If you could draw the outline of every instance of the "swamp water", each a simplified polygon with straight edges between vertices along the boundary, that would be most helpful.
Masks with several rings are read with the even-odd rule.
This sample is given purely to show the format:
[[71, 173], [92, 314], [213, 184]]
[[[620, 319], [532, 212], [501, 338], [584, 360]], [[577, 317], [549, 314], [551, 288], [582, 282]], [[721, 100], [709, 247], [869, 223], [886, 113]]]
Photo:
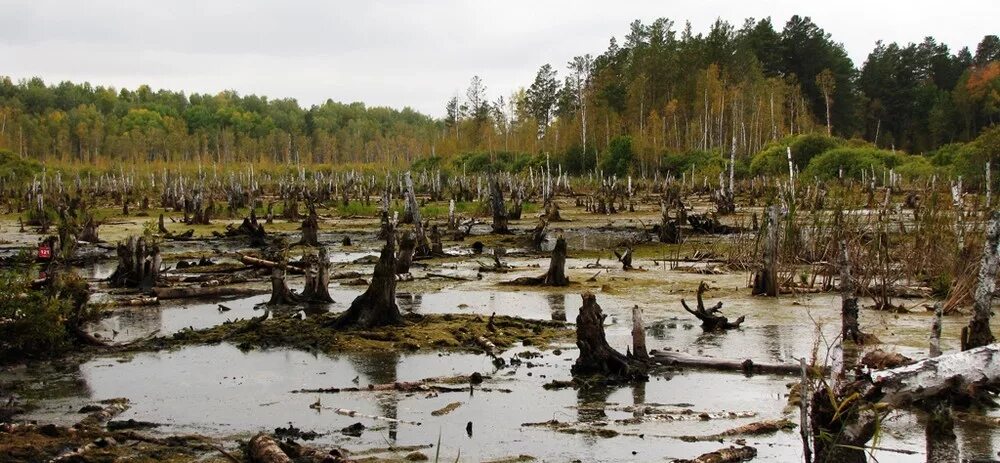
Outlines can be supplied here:
[[[206, 434], [231, 441], [292, 424], [305, 431], [322, 433], [315, 445], [334, 444], [356, 452], [393, 446], [426, 446], [440, 442], [441, 461], [479, 461], [529, 455], [544, 461], [654, 461], [690, 457], [725, 446], [716, 441], [683, 442], [677, 436], [712, 434], [755, 421], [787, 417], [797, 422], [798, 410], [787, 410], [787, 384], [798, 380], [792, 377], [691, 371], [653, 373], [648, 383], [624, 387], [546, 390], [541, 386], [553, 380], [568, 380], [577, 348], [565, 344], [558, 355], [551, 349], [515, 348], [502, 355], [509, 360], [527, 351], [519, 365], [496, 370], [490, 358], [480, 354], [436, 352], [406, 353], [387, 352], [327, 355], [284, 349], [242, 351], [229, 344], [184, 347], [166, 351], [97, 357], [65, 370], [49, 366], [5, 372], [0, 381], [32, 382], [39, 407], [24, 418], [72, 424], [80, 406], [103, 398], [128, 397], [133, 406], [116, 419], [134, 419], [165, 424], [154, 432]], [[598, 300], [608, 317], [607, 335], [611, 345], [623, 351], [630, 342], [630, 309], [635, 303], [643, 307], [650, 349], [668, 348], [722, 358], [750, 358], [757, 361], [790, 362], [811, 354], [817, 341], [821, 356], [839, 328], [839, 296], [805, 295], [771, 300], [746, 296], [745, 274], [705, 275], [661, 271], [671, 282], [631, 289], [611, 272], [609, 292], [598, 292]], [[539, 319], [576, 319], [582, 288], [554, 291], [498, 290], [488, 281], [465, 282], [427, 291], [401, 283], [397, 297], [401, 310], [419, 313], [493, 313]], [[124, 310], [96, 325], [97, 331], [127, 339], [213, 326], [228, 320], [259, 315], [253, 305], [267, 300], [267, 295], [182, 305], [174, 304]], [[449, 393], [347, 392], [335, 394], [295, 394], [294, 389], [362, 386], [453, 375], [469, 375], [475, 371], [490, 377], [479, 387], [511, 390]], [[898, 315], [863, 311], [862, 326], [879, 336], [890, 348], [911, 356], [925, 356], [930, 318], [924, 314]], [[924, 462], [925, 437], [921, 418], [909, 413], [893, 413], [884, 423], [878, 447], [918, 452], [912, 455], [878, 450], [877, 461]], [[693, 303], [693, 285], [703, 278], [718, 289], [706, 294], [706, 303], [724, 300], [723, 312], [730, 316], [748, 315], [742, 330], [706, 335], [680, 306], [681, 296]], [[636, 404], [654, 404], [672, 410], [755, 412], [749, 418], [669, 421], [650, 418], [638, 424], [615, 423], [634, 416], [621, 408]], [[745, 439], [759, 451], [756, 461], [801, 461], [800, 437], [797, 430]], [[1000, 441], [994, 433], [958, 422], [955, 429], [964, 458], [995, 458]], [[552, 421], [596, 424], [592, 429], [612, 429], [620, 435], [566, 434], [544, 427], [523, 427], [522, 423]], [[364, 287], [330, 286], [335, 303], [321, 310], [343, 311]], [[946, 318], [944, 348], [952, 350], [965, 317]], [[336, 414], [336, 407], [403, 420], [399, 423]], [[583, 262], [570, 260], [571, 278], [582, 282], [589, 273]], [[367, 427], [360, 437], [345, 436], [340, 429], [359, 422]], [[463, 405], [439, 417], [430, 413], [456, 401]], [[437, 449], [424, 447], [421, 451], [433, 458]], [[233, 310], [220, 313], [218, 302]], [[309, 408], [319, 398], [321, 409]], [[471, 436], [465, 429], [472, 422]]]

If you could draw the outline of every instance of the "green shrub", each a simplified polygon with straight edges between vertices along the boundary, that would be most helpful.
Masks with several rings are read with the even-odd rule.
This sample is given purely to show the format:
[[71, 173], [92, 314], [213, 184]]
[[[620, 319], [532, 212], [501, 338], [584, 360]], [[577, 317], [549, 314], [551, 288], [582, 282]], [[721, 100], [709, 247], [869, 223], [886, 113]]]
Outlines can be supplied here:
[[91, 318], [95, 315], [87, 311], [86, 302], [89, 296], [86, 282], [74, 274], [68, 273], [60, 277], [46, 290], [31, 289], [33, 266], [22, 263], [0, 270], [0, 321], [0, 363], [24, 359], [46, 358], [65, 352], [72, 344], [73, 338], [69, 328]]
[[712, 151], [694, 150], [684, 153], [664, 153], [661, 162], [661, 172], [665, 175], [671, 174], [675, 176], [679, 176], [686, 172], [689, 173], [693, 170], [699, 172], [709, 167], [716, 168], [725, 168], [728, 160], [724, 158], [720, 151]]
[[529, 166], [537, 169], [545, 165], [545, 157], [540, 155], [534, 155], [526, 153], [500, 152], [490, 153], [479, 152], [475, 153], [465, 153], [457, 156], [451, 161], [456, 172], [482, 173], [507, 171], [512, 172], [519, 172], [527, 170]]
[[803, 173], [804, 177], [811, 178], [816, 177], [824, 180], [837, 178], [842, 169], [844, 178], [862, 179], [865, 172], [871, 173], [874, 169], [875, 176], [881, 176], [888, 167], [894, 167], [902, 163], [899, 157], [904, 155], [894, 154], [889, 151], [872, 148], [837, 148], [825, 152], [813, 158]]
[[9, 150], [5, 149], [0, 149], [0, 178], [8, 179], [12, 179], [16, 181], [24, 181], [31, 180], [33, 176], [41, 172], [42, 168], [41, 164], [36, 161], [23, 158]]
[[633, 147], [631, 138], [627, 136], [619, 136], [612, 139], [604, 155], [601, 160], [601, 167], [605, 175], [616, 175], [622, 178], [629, 173], [632, 166], [635, 161], [635, 153]]
[[804, 170], [815, 157], [832, 149], [844, 146], [847, 142], [842, 139], [819, 134], [804, 134], [787, 137], [771, 144], [752, 158], [749, 172], [753, 175], [788, 175], [787, 147], [791, 147], [793, 164], [800, 170]]

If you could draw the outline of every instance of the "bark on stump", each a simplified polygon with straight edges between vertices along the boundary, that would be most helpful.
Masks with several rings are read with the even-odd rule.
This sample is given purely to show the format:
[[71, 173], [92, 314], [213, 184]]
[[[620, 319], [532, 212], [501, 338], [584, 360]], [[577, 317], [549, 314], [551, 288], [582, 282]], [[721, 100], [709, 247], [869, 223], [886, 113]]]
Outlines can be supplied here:
[[594, 294], [585, 291], [582, 295], [583, 304], [576, 319], [577, 331], [577, 345], [580, 350], [579, 356], [571, 370], [574, 376], [598, 375], [614, 381], [643, 381], [648, 380], [647, 367], [644, 363], [634, 359], [630, 359], [610, 346], [605, 338], [604, 323], [606, 317], [597, 303]]

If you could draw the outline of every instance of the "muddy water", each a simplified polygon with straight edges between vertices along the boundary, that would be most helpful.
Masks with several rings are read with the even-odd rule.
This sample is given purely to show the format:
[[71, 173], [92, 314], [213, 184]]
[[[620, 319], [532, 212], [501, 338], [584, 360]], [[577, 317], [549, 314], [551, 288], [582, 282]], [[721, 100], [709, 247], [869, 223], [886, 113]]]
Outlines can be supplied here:
[[[576, 348], [564, 345], [559, 356], [549, 350], [519, 366], [496, 371], [488, 357], [474, 354], [400, 353], [325, 356], [283, 349], [245, 352], [224, 344], [120, 357], [98, 357], [69, 372], [46, 369], [18, 373], [34, 380], [63, 385], [29, 417], [72, 423], [78, 417], [68, 412], [91, 400], [123, 396], [131, 399], [134, 406], [121, 417], [164, 423], [164, 433], [196, 432], [222, 437], [241, 437], [291, 423], [302, 429], [323, 433], [319, 444], [335, 444], [354, 450], [393, 445], [427, 445], [440, 441], [443, 460], [477, 461], [526, 454], [548, 461], [644, 461], [692, 457], [720, 446], [719, 442], [687, 443], [674, 438], [683, 435], [708, 435], [757, 420], [787, 417], [797, 421], [797, 409], [785, 413], [788, 377], [697, 372], [660, 372], [645, 384], [629, 387], [546, 391], [541, 386], [552, 379], [568, 379]], [[399, 285], [398, 301], [402, 310], [423, 313], [494, 313], [540, 319], [575, 319], [580, 303], [579, 291], [594, 291], [608, 316], [608, 342], [624, 351], [629, 342], [629, 308], [639, 304], [649, 327], [649, 348], [669, 348], [716, 357], [791, 362], [816, 350], [823, 356], [839, 328], [839, 297], [832, 295], [786, 296], [776, 300], [747, 297], [746, 274], [706, 275], [656, 269], [645, 272], [603, 271], [595, 283], [585, 282], [596, 270], [583, 268], [587, 262], [569, 259], [569, 276], [580, 284], [564, 290], [497, 288], [495, 282], [542, 272], [534, 267], [504, 275], [487, 275], [480, 281], [440, 284], [429, 290], [424, 282], [404, 282]], [[200, 328], [259, 314], [253, 307], [268, 296], [246, 298], [125, 310], [100, 324], [106, 333], [114, 329], [120, 337], [138, 337], [154, 331], [168, 334], [187, 327]], [[322, 395], [290, 393], [294, 389], [376, 384], [474, 372], [492, 375], [483, 387], [512, 389], [511, 393], [477, 391], [437, 395], [360, 392]], [[911, 356], [925, 356], [930, 319], [926, 314], [898, 315], [865, 311], [861, 323], [894, 349]], [[877, 451], [878, 461], [923, 462], [924, 434], [920, 418], [908, 413], [896, 413], [885, 422], [880, 447], [918, 451], [916, 456]], [[724, 300], [723, 312], [729, 316], [748, 315], [742, 330], [706, 335], [680, 306], [681, 297], [692, 303], [694, 287], [703, 279], [715, 288], [706, 295], [706, 303]], [[633, 416], [616, 408], [636, 403], [659, 404], [702, 411], [752, 411], [756, 417], [705, 421], [652, 421], [635, 425], [613, 423]], [[774, 436], [747, 440], [759, 449], [758, 461], [802, 461], [798, 432], [781, 432]], [[958, 438], [964, 457], [992, 458], [1000, 447], [998, 434], [958, 424]], [[613, 438], [566, 434], [521, 423], [549, 421], [600, 423], [623, 434]], [[364, 288], [331, 286], [335, 302], [322, 310], [343, 311]], [[393, 423], [335, 414], [336, 407], [423, 424]], [[957, 349], [957, 334], [964, 318], [946, 318], [944, 347]], [[339, 429], [359, 421], [369, 428], [359, 438], [342, 435]], [[452, 402], [463, 402], [454, 412], [437, 418], [430, 413]], [[518, 265], [544, 265], [544, 260], [513, 262]], [[308, 407], [319, 398], [323, 408], [317, 411]], [[505, 353], [508, 359], [527, 347]], [[472, 421], [473, 434], [467, 435], [466, 424]], [[233, 310], [219, 312], [220, 302]]]

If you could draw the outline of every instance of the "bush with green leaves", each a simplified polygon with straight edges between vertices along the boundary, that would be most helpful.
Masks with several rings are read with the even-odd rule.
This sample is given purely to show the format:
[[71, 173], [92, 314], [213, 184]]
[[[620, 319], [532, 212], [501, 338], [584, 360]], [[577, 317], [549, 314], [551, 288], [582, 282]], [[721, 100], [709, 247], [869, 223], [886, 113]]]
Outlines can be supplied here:
[[[717, 150], [706, 151], [704, 150], [695, 150], [682, 153], [672, 153], [668, 152], [663, 154], [661, 160], [660, 171], [665, 175], [672, 175], [679, 178], [683, 173], [691, 173], [692, 171], [706, 175], [710, 175], [717, 174], [717, 170], [727, 168], [728, 158], [724, 158], [722, 153]], [[737, 171], [741, 167], [738, 164]], [[709, 170], [712, 172], [705, 172]]]
[[21, 182], [30, 180], [36, 175], [42, 171], [42, 165], [36, 161], [22, 158], [22, 157], [7, 149], [0, 149], [0, 178]]
[[615, 175], [623, 177], [629, 173], [631, 168], [635, 161], [635, 152], [633, 148], [631, 137], [625, 136], [618, 136], [611, 140], [607, 149], [601, 159], [600, 166], [605, 175]]
[[801, 171], [805, 169], [814, 157], [835, 148], [841, 147], [847, 144], [845, 140], [820, 134], [802, 134], [784, 138], [767, 146], [764, 150], [754, 156], [751, 161], [750, 168], [751, 175], [788, 175], [788, 169], [787, 148], [791, 147], [793, 164]]
[[460, 154], [451, 161], [455, 172], [481, 173], [496, 172], [519, 172], [526, 171], [529, 166], [537, 169], [545, 165], [545, 157], [541, 155], [536, 155], [525, 153], [503, 152], [477, 152]]
[[29, 359], [47, 358], [63, 353], [73, 345], [72, 328], [95, 316], [95, 308], [86, 305], [89, 294], [86, 283], [83, 279], [71, 272], [60, 273], [46, 289], [32, 289], [34, 267], [21, 258], [19, 262], [0, 268], [0, 299], [0, 363]]

